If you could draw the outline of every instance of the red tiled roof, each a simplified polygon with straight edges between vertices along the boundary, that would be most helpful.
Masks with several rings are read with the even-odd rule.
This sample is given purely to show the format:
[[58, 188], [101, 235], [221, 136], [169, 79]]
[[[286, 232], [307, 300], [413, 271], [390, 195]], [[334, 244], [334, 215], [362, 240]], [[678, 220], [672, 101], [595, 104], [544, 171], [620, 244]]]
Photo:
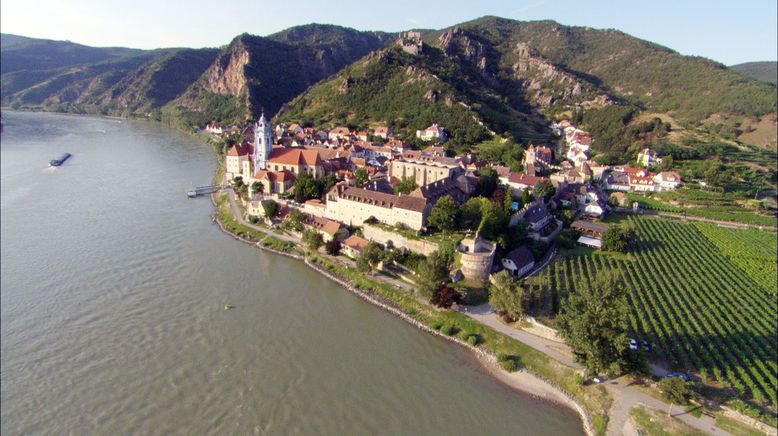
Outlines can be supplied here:
[[312, 150], [292, 148], [277, 148], [272, 151], [269, 162], [288, 165], [296, 165], [321, 166], [321, 158], [317, 150]]
[[359, 251], [368, 245], [369, 241], [365, 239], [355, 235], [350, 235], [343, 243], [343, 245], [347, 246], [355, 250]]

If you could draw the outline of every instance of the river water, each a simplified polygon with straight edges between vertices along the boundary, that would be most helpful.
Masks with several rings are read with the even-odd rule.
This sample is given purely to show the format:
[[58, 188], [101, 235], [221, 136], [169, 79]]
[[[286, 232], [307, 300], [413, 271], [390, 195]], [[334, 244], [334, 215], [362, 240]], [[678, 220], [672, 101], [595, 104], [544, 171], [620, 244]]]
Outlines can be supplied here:
[[[61, 115], [4, 112], [1, 148], [1, 356], [0, 389], [2, 434], [106, 434], [516, 434], [539, 435], [582, 434], [580, 419], [570, 410], [512, 391], [486, 374], [467, 350], [422, 332], [331, 283], [297, 261], [262, 252], [226, 236], [209, 220], [214, 208], [207, 199], [188, 200], [184, 191], [191, 186], [210, 183], [216, 163], [209, 147], [188, 136], [147, 123]], [[47, 169], [47, 161], [66, 151], [74, 155], [61, 168]], [[223, 311], [224, 304], [236, 305], [236, 310]]]

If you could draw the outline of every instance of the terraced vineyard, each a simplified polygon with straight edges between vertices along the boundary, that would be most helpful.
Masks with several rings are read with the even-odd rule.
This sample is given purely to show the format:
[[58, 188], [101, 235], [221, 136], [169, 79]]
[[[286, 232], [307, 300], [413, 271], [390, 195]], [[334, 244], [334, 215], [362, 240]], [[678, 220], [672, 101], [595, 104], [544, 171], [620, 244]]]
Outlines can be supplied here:
[[718, 248], [730, 261], [741, 269], [768, 293], [775, 295], [778, 288], [776, 253], [778, 249], [778, 238], [775, 233], [772, 233], [750, 229], [744, 229], [722, 228], [711, 224], [698, 222], [694, 225], [710, 240], [715, 244]]
[[598, 270], [613, 269], [621, 271], [629, 287], [630, 321], [635, 336], [656, 344], [654, 354], [673, 368], [695, 371], [705, 381], [733, 387], [741, 396], [759, 403], [767, 401], [775, 405], [778, 373], [776, 329], [778, 308], [774, 297], [732, 261], [694, 225], [665, 219], [632, 216], [627, 219], [634, 224], [639, 234], [638, 248], [628, 256], [614, 256], [599, 252], [574, 252], [552, 264], [538, 276], [527, 280], [530, 289], [542, 298], [537, 299], [536, 310], [553, 312], [559, 308], [559, 301], [568, 291], [573, 292], [577, 284], [592, 277]]

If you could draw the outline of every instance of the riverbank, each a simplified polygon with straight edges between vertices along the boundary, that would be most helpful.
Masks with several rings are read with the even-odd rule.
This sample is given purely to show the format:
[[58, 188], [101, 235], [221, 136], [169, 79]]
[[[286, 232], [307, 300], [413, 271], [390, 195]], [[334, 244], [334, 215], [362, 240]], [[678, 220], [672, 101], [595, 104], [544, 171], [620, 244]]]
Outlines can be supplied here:
[[[263, 250], [302, 261], [309, 267], [366, 301], [383, 309], [426, 332], [456, 343], [471, 350], [487, 372], [511, 388], [573, 410], [581, 417], [583, 430], [589, 435], [604, 434], [608, 423], [607, 414], [612, 400], [601, 386], [583, 387], [574, 383], [574, 370], [523, 344], [471, 320], [458, 312], [442, 311], [421, 303], [414, 297], [385, 283], [381, 283], [318, 254], [304, 255], [279, 251], [262, 245], [261, 238], [273, 236], [269, 231], [248, 228], [236, 221], [235, 217], [220, 213], [223, 200], [219, 200], [216, 193], [211, 199], [218, 212], [214, 217], [221, 230], [242, 242], [254, 245]], [[500, 368], [496, 358], [498, 354], [508, 355], [516, 361], [521, 370], [509, 373]], [[443, 325], [451, 326], [450, 334], [444, 334]], [[231, 229], [241, 233], [236, 235]]]

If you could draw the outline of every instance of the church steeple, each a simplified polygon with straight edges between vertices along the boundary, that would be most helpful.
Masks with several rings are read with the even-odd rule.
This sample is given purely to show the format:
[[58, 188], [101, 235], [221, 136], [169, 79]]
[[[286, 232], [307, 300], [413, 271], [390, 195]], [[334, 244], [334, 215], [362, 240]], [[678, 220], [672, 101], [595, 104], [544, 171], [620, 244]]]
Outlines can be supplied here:
[[267, 160], [269, 159], [272, 152], [272, 130], [263, 113], [262, 113], [259, 119], [254, 126], [254, 167], [255, 171], [259, 169], [267, 169]]

